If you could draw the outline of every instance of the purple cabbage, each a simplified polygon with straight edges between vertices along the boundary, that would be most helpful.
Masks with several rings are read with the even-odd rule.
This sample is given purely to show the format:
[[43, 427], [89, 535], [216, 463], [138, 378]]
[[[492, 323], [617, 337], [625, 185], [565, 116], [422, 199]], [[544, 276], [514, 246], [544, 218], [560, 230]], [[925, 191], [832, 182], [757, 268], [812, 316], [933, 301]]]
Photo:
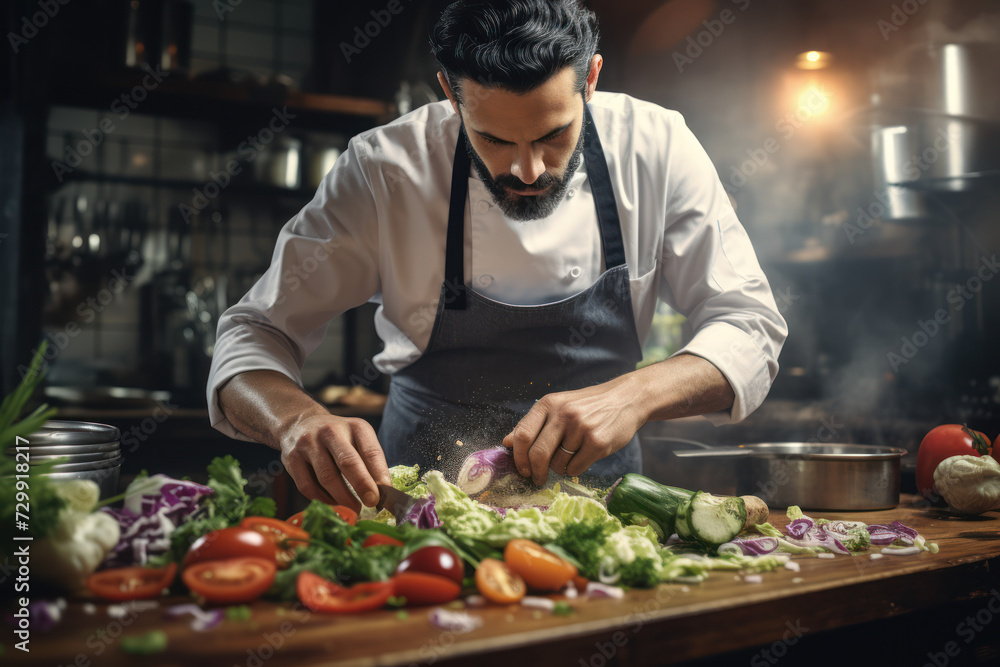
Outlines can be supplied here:
[[718, 549], [720, 556], [726, 553], [739, 554], [750, 556], [757, 556], [769, 554], [777, 550], [780, 541], [774, 537], [764, 536], [766, 537], [752, 538], [749, 539], [737, 537], [725, 544], [721, 545]]
[[481, 493], [506, 476], [519, 474], [514, 461], [512, 451], [505, 447], [498, 447], [474, 452], [467, 457], [458, 473], [457, 486], [468, 495], [472, 496]]
[[916, 530], [908, 527], [898, 521], [894, 521], [888, 525], [871, 525], [867, 527], [870, 535], [872, 544], [882, 546], [894, 543], [898, 540], [903, 544], [908, 546], [913, 545], [918, 534]]
[[119, 541], [101, 565], [101, 569], [137, 565], [146, 565], [151, 558], [167, 552], [170, 547], [170, 536], [174, 529], [198, 512], [201, 498], [214, 493], [210, 487], [188, 481], [177, 480], [164, 475], [156, 475], [133, 482], [126, 490], [123, 509], [104, 507], [99, 510], [106, 513], [118, 520], [121, 532]]
[[411, 523], [422, 529], [437, 528], [443, 525], [436, 512], [435, 507], [435, 500], [432, 493], [427, 497], [418, 499], [409, 509], [403, 518], [401, 523]]
[[815, 522], [810, 518], [804, 517], [802, 518], [791, 521], [787, 528], [787, 532], [794, 538], [801, 539], [815, 527]]

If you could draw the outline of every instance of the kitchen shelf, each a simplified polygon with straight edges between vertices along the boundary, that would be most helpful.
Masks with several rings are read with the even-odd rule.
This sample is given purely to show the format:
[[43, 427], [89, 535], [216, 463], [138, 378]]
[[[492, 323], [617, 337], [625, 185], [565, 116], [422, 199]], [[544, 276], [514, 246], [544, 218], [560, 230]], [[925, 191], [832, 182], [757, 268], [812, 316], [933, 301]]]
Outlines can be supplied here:
[[[69, 182], [89, 182], [188, 190], [196, 188], [200, 190], [213, 181], [207, 177], [203, 180], [175, 179], [167, 179], [150, 176], [130, 176], [99, 174], [77, 170], [63, 176], [60, 183], [52, 173], [46, 189], [53, 192]], [[262, 197], [279, 197], [292, 198], [306, 202], [315, 195], [315, 189], [306, 187], [290, 189], [259, 182], [245, 174], [253, 168], [252, 164], [241, 163], [242, 172], [233, 177], [229, 185], [220, 189], [220, 196], [229, 193]]]
[[[295, 128], [326, 129], [354, 133], [369, 128], [376, 122], [390, 119], [395, 113], [394, 105], [375, 99], [311, 93], [288, 89], [281, 86], [248, 86], [227, 82], [183, 78], [182, 74], [170, 73], [160, 83], [149, 89], [145, 98], [136, 104], [135, 113], [216, 121], [220, 119], [245, 119], [260, 122], [260, 114], [285, 107], [296, 116], [293, 121]], [[60, 81], [49, 87], [47, 104], [110, 110], [110, 106], [123, 95], [137, 86], [142, 87], [143, 78], [149, 76], [144, 70], [117, 73], [83, 85], [78, 81]]]

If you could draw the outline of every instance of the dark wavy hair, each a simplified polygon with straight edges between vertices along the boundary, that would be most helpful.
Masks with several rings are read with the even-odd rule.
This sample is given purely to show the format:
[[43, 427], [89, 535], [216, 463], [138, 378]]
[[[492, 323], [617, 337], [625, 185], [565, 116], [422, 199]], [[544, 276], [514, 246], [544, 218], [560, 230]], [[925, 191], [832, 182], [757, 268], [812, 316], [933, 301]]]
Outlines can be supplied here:
[[523, 93], [535, 89], [564, 67], [572, 67], [575, 72], [578, 91], [584, 91], [591, 59], [597, 50], [599, 35], [596, 15], [576, 0], [460, 0], [448, 6], [430, 33], [431, 49], [438, 61], [456, 98], [461, 102], [461, 81], [467, 77], [486, 87], [501, 87], [517, 93]]

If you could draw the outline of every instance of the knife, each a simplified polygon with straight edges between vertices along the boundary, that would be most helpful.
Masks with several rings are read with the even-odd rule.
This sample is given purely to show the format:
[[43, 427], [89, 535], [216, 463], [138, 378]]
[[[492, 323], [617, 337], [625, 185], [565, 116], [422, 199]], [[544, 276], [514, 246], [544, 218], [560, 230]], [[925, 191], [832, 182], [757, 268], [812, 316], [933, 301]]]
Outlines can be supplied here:
[[392, 485], [377, 484], [380, 496], [376, 508], [381, 511], [383, 509], [388, 509], [393, 515], [396, 520], [397, 524], [401, 523], [410, 509], [419, 500], [409, 495], [396, 489]]

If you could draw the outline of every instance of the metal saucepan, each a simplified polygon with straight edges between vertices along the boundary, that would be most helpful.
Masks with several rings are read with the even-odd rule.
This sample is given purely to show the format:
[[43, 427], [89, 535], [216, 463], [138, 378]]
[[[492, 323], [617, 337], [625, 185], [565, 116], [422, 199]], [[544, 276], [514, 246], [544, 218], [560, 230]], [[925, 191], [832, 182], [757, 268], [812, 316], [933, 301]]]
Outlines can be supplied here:
[[[75, 458], [81, 455], [89, 455], [99, 453], [118, 455], [121, 449], [119, 441], [114, 442], [76, 445], [41, 445], [34, 442], [29, 437], [31, 458], [33, 461], [36, 456], [69, 456]], [[16, 449], [12, 447], [7, 450], [8, 456], [14, 456]]]
[[121, 434], [117, 427], [104, 424], [78, 421], [54, 420], [48, 420], [39, 431], [26, 437], [30, 446], [71, 445], [80, 445], [101, 444], [119, 441]]
[[889, 509], [898, 505], [900, 488], [900, 458], [907, 453], [905, 449], [881, 446], [834, 443], [823, 444], [798, 442], [749, 444], [736, 447], [708, 447], [694, 441], [661, 438], [643, 440], [644, 447], [653, 449], [646, 458], [656, 458], [660, 464], [655, 468], [657, 481], [682, 487], [732, 495], [758, 495], [773, 509], [797, 505], [804, 509], [833, 511]]
[[64, 459], [63, 463], [67, 464], [90, 463], [97, 463], [110, 461], [122, 458], [120, 450], [101, 452], [67, 454], [51, 454], [43, 449], [39, 449], [32, 452], [30, 458], [30, 464], [34, 465]]

